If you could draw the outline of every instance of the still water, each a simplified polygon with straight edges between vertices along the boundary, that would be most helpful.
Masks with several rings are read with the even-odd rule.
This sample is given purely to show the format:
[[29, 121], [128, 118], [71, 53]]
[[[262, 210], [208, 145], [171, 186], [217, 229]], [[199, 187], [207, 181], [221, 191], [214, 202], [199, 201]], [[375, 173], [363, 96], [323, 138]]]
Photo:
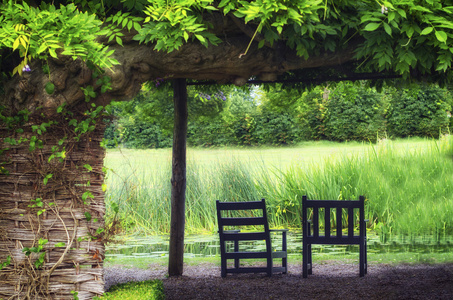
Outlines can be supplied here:
[[[432, 236], [415, 236], [411, 237], [403, 236], [399, 236], [393, 237], [384, 241], [383, 238], [376, 235], [368, 235], [368, 253], [453, 253], [453, 236], [445, 237], [437, 240]], [[115, 244], [111, 244], [106, 247], [106, 258], [110, 257], [136, 258], [154, 258], [167, 257], [169, 248], [169, 236], [135, 236], [125, 238], [121, 243]], [[220, 255], [220, 248], [218, 235], [191, 235], [185, 237], [185, 257], [203, 257], [216, 256]], [[313, 255], [325, 254], [334, 255], [354, 255], [358, 254], [358, 245], [312, 245], [312, 249]], [[288, 255], [300, 255], [302, 251], [302, 238], [301, 233], [291, 233], [288, 237]], [[264, 249], [264, 243], [258, 242], [248, 242], [240, 245], [241, 250], [246, 251], [249, 249]], [[273, 247], [281, 247], [278, 239], [273, 240]]]

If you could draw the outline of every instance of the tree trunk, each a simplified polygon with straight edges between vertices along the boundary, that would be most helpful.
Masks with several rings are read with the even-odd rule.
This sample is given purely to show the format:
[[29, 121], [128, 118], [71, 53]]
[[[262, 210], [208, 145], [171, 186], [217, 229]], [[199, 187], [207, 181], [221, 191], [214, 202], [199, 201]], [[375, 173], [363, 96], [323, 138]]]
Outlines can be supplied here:
[[184, 239], [185, 215], [185, 202], [186, 180], [186, 150], [187, 128], [188, 111], [187, 110], [187, 88], [185, 79], [176, 79], [173, 81], [174, 87], [174, 125], [173, 148], [171, 190], [171, 218], [170, 239], [169, 262], [168, 270], [169, 276], [177, 276], [182, 275], [183, 271]]

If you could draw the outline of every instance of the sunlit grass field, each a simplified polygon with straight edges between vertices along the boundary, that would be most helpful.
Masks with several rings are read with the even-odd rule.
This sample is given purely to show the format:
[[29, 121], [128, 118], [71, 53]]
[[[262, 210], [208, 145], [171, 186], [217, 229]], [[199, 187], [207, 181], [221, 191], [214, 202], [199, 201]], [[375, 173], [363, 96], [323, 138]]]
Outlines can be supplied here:
[[[366, 212], [370, 229], [382, 234], [396, 233], [409, 235], [430, 234], [438, 238], [453, 234], [453, 163], [452, 138], [444, 137], [440, 140], [411, 139], [394, 141], [384, 140], [376, 144], [316, 142], [306, 142], [295, 147], [275, 148], [238, 148], [188, 149], [186, 208], [186, 229], [188, 233], [216, 233], [215, 200], [245, 201], [266, 198], [272, 227], [300, 228], [300, 205], [302, 194], [312, 199], [356, 199], [362, 194], [366, 196]], [[145, 150], [108, 150], [104, 165], [108, 168], [106, 197], [107, 215], [112, 215], [112, 203], [118, 204], [124, 230], [156, 234], [169, 232], [170, 208], [171, 149]]]

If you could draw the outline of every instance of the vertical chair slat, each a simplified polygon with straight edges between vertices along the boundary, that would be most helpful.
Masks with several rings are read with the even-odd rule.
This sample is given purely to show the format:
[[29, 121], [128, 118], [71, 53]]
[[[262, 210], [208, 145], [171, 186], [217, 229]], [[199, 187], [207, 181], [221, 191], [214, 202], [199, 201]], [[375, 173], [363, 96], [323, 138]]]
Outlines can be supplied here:
[[325, 209], [325, 235], [326, 237], [330, 237], [331, 236], [330, 225], [330, 209], [331, 208], [327, 207]]
[[353, 237], [354, 235], [354, 209], [352, 208], [348, 208], [348, 237]]
[[319, 237], [319, 209], [318, 207], [314, 207], [313, 210], [313, 236], [316, 237], [314, 238]]
[[342, 237], [342, 208], [338, 207], [337, 206], [336, 211], [337, 233], [337, 237], [340, 238]]

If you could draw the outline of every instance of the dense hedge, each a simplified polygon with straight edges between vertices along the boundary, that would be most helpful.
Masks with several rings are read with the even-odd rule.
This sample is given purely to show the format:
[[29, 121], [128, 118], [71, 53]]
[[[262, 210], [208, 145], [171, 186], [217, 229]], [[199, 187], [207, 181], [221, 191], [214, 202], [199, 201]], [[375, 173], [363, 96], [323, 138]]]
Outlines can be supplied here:
[[[261, 96], [261, 103], [256, 103], [248, 92], [241, 90], [231, 90], [226, 100], [199, 101], [193, 97], [189, 98], [188, 145], [193, 146], [253, 145], [283, 145], [296, 143], [304, 140], [363, 141], [375, 141], [384, 136], [392, 138], [413, 136], [428, 137], [437, 137], [441, 134], [449, 132], [450, 119], [447, 113], [451, 108], [452, 99], [448, 90], [433, 86], [414, 86], [409, 89], [389, 89], [379, 92], [362, 84], [341, 83], [331, 87], [318, 87], [307, 93], [301, 94], [272, 88]], [[130, 148], [154, 148], [171, 147], [172, 139], [172, 109], [167, 101], [161, 104], [162, 98], [172, 96], [167, 92], [150, 94], [131, 104], [117, 104], [116, 111], [117, 119], [112, 121], [105, 134], [110, 147], [120, 144]], [[146, 106], [153, 112], [154, 118], [143, 112]]]
[[372, 89], [345, 84], [340, 86], [329, 95], [329, 99], [327, 103], [327, 112], [325, 120], [325, 135], [328, 140], [341, 141], [347, 140], [370, 141], [375, 141], [377, 136], [385, 132], [385, 125], [383, 113], [383, 107], [384, 105], [381, 94], [377, 93]]
[[388, 121], [387, 128], [392, 135], [400, 137], [421, 136], [439, 137], [439, 135], [448, 131], [450, 121], [446, 113], [451, 107], [446, 101], [448, 95], [446, 91], [435, 87], [427, 87], [420, 89], [405, 89], [398, 92], [391, 100], [389, 112], [387, 116]]

